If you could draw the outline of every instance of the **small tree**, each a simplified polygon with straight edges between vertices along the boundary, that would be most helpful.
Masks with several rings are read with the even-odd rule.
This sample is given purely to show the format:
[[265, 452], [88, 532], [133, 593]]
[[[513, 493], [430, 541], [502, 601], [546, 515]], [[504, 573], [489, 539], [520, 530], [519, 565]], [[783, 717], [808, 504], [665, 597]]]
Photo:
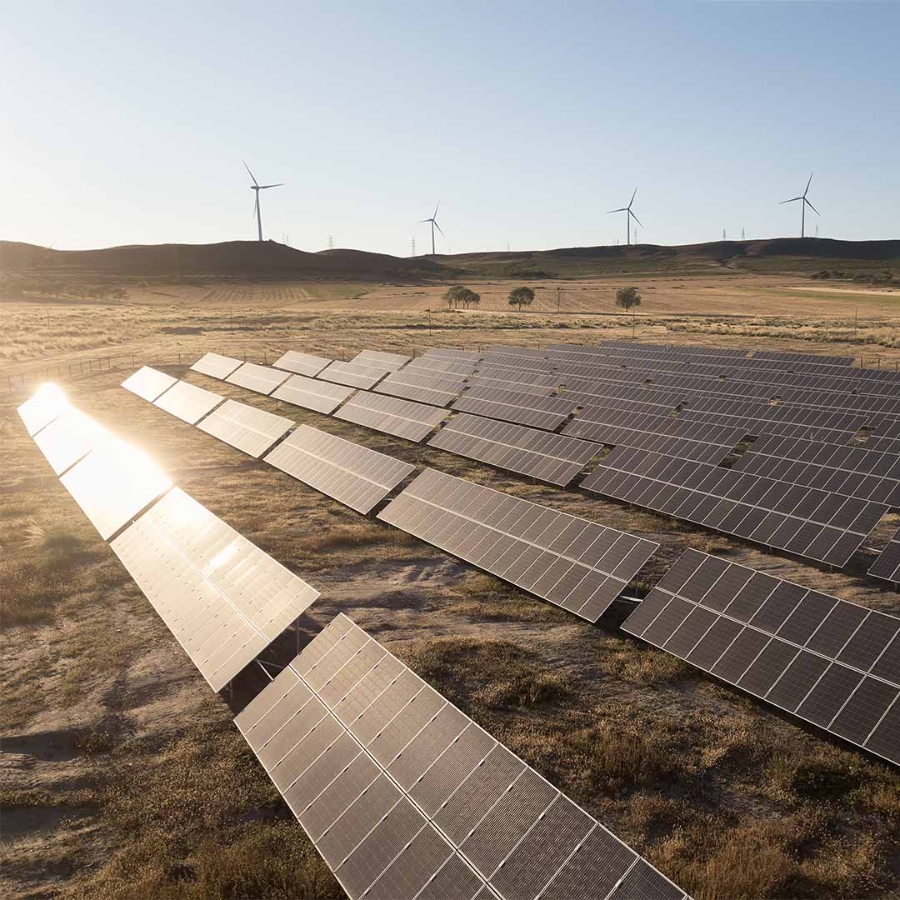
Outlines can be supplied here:
[[534, 291], [529, 287], [522, 286], [511, 290], [508, 297], [508, 302], [510, 306], [518, 306], [520, 312], [524, 306], [530, 306], [534, 299]]
[[458, 301], [464, 308], [468, 308], [472, 305], [478, 305], [480, 302], [480, 295], [473, 291], [465, 287], [460, 293]]
[[617, 289], [615, 303], [619, 307], [632, 312], [632, 336], [635, 337], [635, 325], [634, 308], [641, 304], [641, 295], [637, 287], [629, 287]]
[[457, 284], [448, 288], [445, 292], [443, 298], [447, 303], [449, 308], [451, 308], [455, 305], [459, 305], [462, 293], [467, 290], [464, 286]]

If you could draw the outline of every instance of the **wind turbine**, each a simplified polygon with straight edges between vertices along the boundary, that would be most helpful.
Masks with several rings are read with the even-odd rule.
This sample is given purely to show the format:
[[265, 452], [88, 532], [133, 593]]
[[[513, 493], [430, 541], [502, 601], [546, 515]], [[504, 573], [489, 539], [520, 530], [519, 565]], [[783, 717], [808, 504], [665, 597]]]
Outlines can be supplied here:
[[259, 185], [253, 174], [250, 170], [245, 161], [242, 161], [253, 182], [250, 189], [256, 191], [254, 211], [257, 217], [258, 231], [258, 240], [263, 242], [263, 235], [261, 221], [259, 194], [261, 190], [272, 188], [285, 185], [285, 183], [263, 185]]
[[637, 191], [637, 186], [628, 205], [629, 206], [609, 211], [609, 214], [625, 211], [626, 213], [626, 221], [627, 245], [630, 245], [630, 222], [633, 217], [639, 226], [643, 227], [637, 216], [633, 213], [631, 208]]
[[806, 187], [802, 195], [790, 199], [785, 201], [781, 201], [781, 205], [792, 202], [801, 201], [802, 216], [801, 217], [801, 238], [805, 237], [805, 209], [807, 205], [819, 216], [818, 212], [811, 202], [807, 199], [807, 195], [813, 175], [813, 173], [811, 173]]
[[426, 223], [430, 223], [431, 225], [432, 255], [435, 255], [435, 236], [434, 234], [435, 228], [445, 237], [446, 237], [437, 222], [436, 217], [439, 207], [440, 202], [439, 200], [432, 217], [420, 221], [420, 224]]

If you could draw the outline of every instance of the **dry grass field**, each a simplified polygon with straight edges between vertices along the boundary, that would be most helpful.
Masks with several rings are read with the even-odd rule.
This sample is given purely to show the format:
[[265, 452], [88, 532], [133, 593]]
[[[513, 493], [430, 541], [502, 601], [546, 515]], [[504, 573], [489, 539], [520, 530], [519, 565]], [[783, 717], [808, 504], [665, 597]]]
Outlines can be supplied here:
[[[660, 542], [661, 548], [633, 588], [645, 592], [686, 547], [696, 547], [874, 608], [900, 613], [900, 597], [855, 572], [832, 572], [622, 505], [544, 486], [184, 372], [209, 349], [262, 361], [288, 348], [346, 357], [364, 348], [413, 352], [432, 346], [590, 342], [631, 335], [631, 322], [613, 313], [612, 294], [623, 278], [564, 284], [560, 315], [555, 312], [556, 282], [543, 282], [538, 309], [520, 314], [503, 307], [511, 281], [471, 284], [485, 298], [482, 311], [438, 311], [443, 287], [378, 285], [168, 286], [113, 304], [0, 302], [0, 436], [4, 450], [0, 492], [0, 615], [3, 629], [0, 779], [2, 822], [0, 895], [25, 898], [332, 898], [343, 894], [231, 722], [237, 707], [260, 683], [245, 679], [229, 703], [211, 692], [125, 571], [54, 476], [14, 413], [44, 371], [55, 369], [74, 404], [152, 455], [180, 487], [323, 592], [304, 625], [312, 633], [341, 610], [699, 900], [730, 898], [896, 897], [900, 891], [900, 779], [896, 770], [725, 686], [618, 631], [627, 606], [620, 602], [593, 627], [373, 519], [365, 518], [157, 409], [117, 386], [136, 366], [155, 361], [174, 375], [417, 464], [428, 465]], [[900, 293], [811, 289], [809, 279], [739, 275], [629, 278], [645, 293], [635, 332], [641, 340], [855, 354], [891, 367], [900, 363]], [[294, 639], [286, 636], [272, 651], [282, 661], [291, 658]], [[111, 359], [111, 368], [85, 368], [88, 359]]]

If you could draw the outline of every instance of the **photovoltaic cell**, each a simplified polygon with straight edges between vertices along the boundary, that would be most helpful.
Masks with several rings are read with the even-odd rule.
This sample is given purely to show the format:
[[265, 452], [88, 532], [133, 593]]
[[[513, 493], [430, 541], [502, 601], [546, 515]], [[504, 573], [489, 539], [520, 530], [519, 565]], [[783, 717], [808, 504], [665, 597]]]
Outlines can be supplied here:
[[224, 380], [243, 363], [240, 360], [220, 355], [212, 352], [208, 352], [191, 367], [192, 370], [220, 380]]
[[68, 470], [60, 480], [104, 539], [108, 539], [134, 518], [146, 507], [171, 487], [172, 483], [148, 456], [125, 442], [110, 437]]
[[429, 441], [427, 445], [561, 486], [566, 486], [602, 447], [590, 442], [553, 434], [526, 427], [465, 414], [458, 414]]
[[900, 719], [900, 618], [874, 611], [694, 550], [687, 551], [623, 624], [624, 630], [701, 668], [750, 693], [900, 765], [900, 741], [896, 741]]
[[296, 351], [286, 351], [277, 361], [273, 363], [274, 367], [312, 378], [333, 361], [329, 359]]
[[287, 372], [265, 366], [248, 363], [244, 363], [226, 378], [226, 382], [266, 395], [270, 394], [289, 377]]
[[176, 378], [145, 365], [135, 372], [124, 381], [121, 386], [145, 400], [153, 402], [169, 388], [177, 382]]
[[437, 693], [345, 616], [340, 615], [236, 717], [236, 724], [349, 896], [393, 900], [500, 897], [509, 900], [542, 897], [639, 897], [684, 900], [683, 892]]
[[595, 622], [656, 550], [655, 543], [432, 470], [428, 468], [379, 514], [379, 518], [585, 619]]
[[370, 512], [392, 490], [414, 470], [414, 466], [311, 427], [302, 424], [289, 437], [264, 458], [266, 462], [363, 514]]
[[256, 458], [261, 457], [273, 444], [293, 427], [294, 422], [290, 420], [229, 399], [199, 423], [197, 427], [207, 433]]
[[301, 375], [293, 375], [273, 392], [272, 397], [301, 407], [327, 414], [332, 414], [337, 407], [354, 393], [354, 388], [321, 381]]
[[366, 389], [371, 389], [392, 370], [383, 367], [356, 363], [349, 363], [334, 361], [316, 376], [324, 380], [357, 388]]
[[884, 548], [868, 571], [870, 575], [890, 581], [896, 584], [900, 584], [900, 529], [892, 537], [888, 545]]
[[222, 396], [184, 381], [179, 381], [155, 401], [154, 405], [190, 424], [194, 425], [224, 400]]
[[416, 442], [420, 441], [434, 430], [448, 414], [445, 410], [412, 401], [360, 391], [335, 414], [337, 418]]
[[251, 543], [179, 488], [174, 488], [111, 543], [111, 547], [191, 659], [215, 691], [222, 689], [318, 598], [318, 592]]

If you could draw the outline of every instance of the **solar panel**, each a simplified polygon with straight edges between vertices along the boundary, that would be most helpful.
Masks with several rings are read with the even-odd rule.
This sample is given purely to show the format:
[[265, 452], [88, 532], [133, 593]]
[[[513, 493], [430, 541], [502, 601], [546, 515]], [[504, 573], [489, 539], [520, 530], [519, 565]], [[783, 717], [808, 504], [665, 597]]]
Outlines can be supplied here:
[[524, 392], [476, 386], [469, 389], [451, 405], [453, 410], [540, 428], [551, 431], [563, 424], [577, 407], [577, 402], [561, 397], [543, 397]]
[[229, 399], [199, 423], [197, 427], [203, 431], [244, 452], [255, 458], [261, 457], [273, 444], [293, 427], [294, 422], [288, 419]]
[[265, 457], [266, 462], [359, 512], [366, 515], [414, 470], [414, 466], [354, 443], [302, 424], [281, 444]]
[[478, 460], [500, 468], [526, 475], [565, 487], [596, 453], [602, 450], [602, 446], [578, 439], [557, 435], [525, 427], [459, 413], [429, 441], [428, 445], [465, 457]]
[[218, 692], [307, 609], [320, 594], [176, 486], [112, 542], [110, 546], [212, 688]]
[[445, 410], [406, 400], [361, 391], [334, 414], [337, 418], [416, 442], [420, 441], [434, 430], [448, 414]]
[[332, 414], [337, 407], [354, 393], [354, 388], [324, 382], [298, 375], [294, 375], [281, 385], [271, 396], [276, 399], [282, 400], [291, 404], [326, 414]]
[[411, 360], [411, 357], [401, 354], [369, 350], [363, 350], [356, 355], [351, 362], [357, 364], [395, 371], [399, 369]]
[[55, 419], [34, 435], [34, 441], [51, 466], [55, 474], [59, 475], [68, 469], [99, 444], [110, 439], [110, 434], [92, 419], [73, 407], [68, 407]]
[[478, 359], [462, 359], [423, 356], [415, 358], [403, 368], [407, 371], [418, 369], [424, 373], [435, 376], [442, 374], [467, 376], [474, 371], [478, 363]]
[[155, 401], [155, 405], [193, 426], [225, 399], [222, 396], [184, 381], [179, 381]]
[[887, 580], [896, 584], [900, 584], [900, 529], [893, 536], [888, 544], [881, 552], [878, 557], [868, 571], [870, 575]]
[[308, 377], [313, 377], [333, 361], [330, 359], [295, 351], [286, 351], [277, 361], [273, 363], [274, 367], [293, 372]]
[[271, 368], [250, 363], [245, 363], [227, 377], [226, 381], [264, 395], [269, 395], [290, 376], [286, 372]]
[[136, 448], [117, 439], [110, 437], [68, 470], [60, 480], [105, 541], [137, 516], [146, 507], [171, 487], [172, 483], [150, 458]]
[[428, 468], [377, 516], [381, 519], [554, 604], [594, 623], [655, 551], [658, 544], [433, 470]]
[[169, 388], [176, 383], [178, 379], [148, 366], [144, 366], [122, 382], [121, 386], [145, 400], [153, 402]]
[[887, 509], [882, 505], [790, 484], [773, 479], [639, 449], [620, 447], [599, 461], [595, 469], [581, 484], [585, 490], [620, 500], [805, 557], [840, 567], [846, 564]]
[[457, 397], [465, 385], [465, 377], [446, 373], [433, 373], [429, 370], [416, 367], [405, 367], [384, 379], [376, 388], [377, 392], [437, 406], [446, 406]]
[[423, 358], [431, 358], [469, 361], [476, 362], [482, 358], [480, 353], [458, 349], [438, 348], [431, 348], [423, 354]]
[[220, 380], [224, 380], [235, 370], [242, 364], [241, 360], [219, 355], [219, 354], [208, 352], [190, 368], [198, 372]]
[[367, 389], [372, 388], [391, 371], [383, 367], [379, 367], [354, 363], [347, 363], [335, 361], [319, 373], [317, 377], [324, 380], [358, 388]]
[[774, 705], [900, 765], [900, 620], [699, 551], [688, 549], [623, 625], [624, 630]]
[[25, 426], [29, 436], [33, 436], [71, 406], [60, 388], [54, 384], [44, 384], [26, 401], [18, 407], [17, 411]]
[[486, 361], [478, 367], [471, 380], [480, 386], [504, 387], [511, 390], [520, 390], [547, 396], [553, 393], [559, 386], [562, 380], [560, 375], [491, 365]]
[[684, 900], [682, 891], [443, 697], [342, 613], [236, 717], [235, 723], [306, 832], [350, 898], [373, 900], [486, 900], [490, 897], [518, 898], [637, 897]]

